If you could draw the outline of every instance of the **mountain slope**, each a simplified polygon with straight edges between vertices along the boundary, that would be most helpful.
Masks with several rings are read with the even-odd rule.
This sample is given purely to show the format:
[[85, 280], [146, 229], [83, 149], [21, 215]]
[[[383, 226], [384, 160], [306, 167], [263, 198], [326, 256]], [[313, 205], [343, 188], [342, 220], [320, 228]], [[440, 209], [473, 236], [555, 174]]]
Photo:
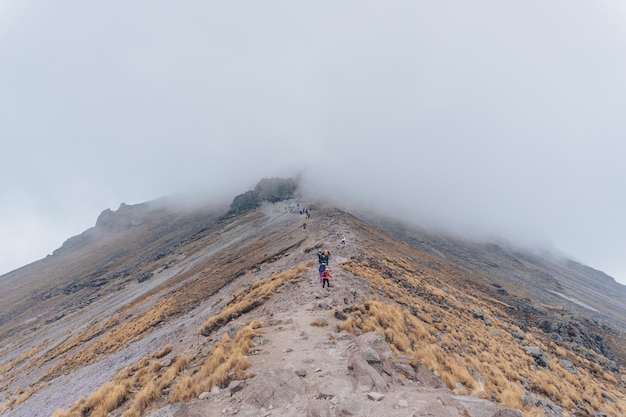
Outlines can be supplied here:
[[[105, 214], [95, 229], [71, 241], [52, 256], [0, 278], [11, 289], [2, 296], [0, 413], [9, 416], [50, 416], [55, 409], [68, 410], [67, 415], [143, 415], [166, 406], [171, 415], [315, 415], [341, 415], [356, 410], [358, 415], [386, 415], [493, 416], [500, 406], [524, 410], [525, 415], [622, 415], [626, 410], [624, 375], [624, 304], [619, 302], [624, 290], [588, 267], [497, 246], [466, 242], [385, 223], [374, 226], [339, 210], [299, 200], [263, 204], [259, 208], [227, 216], [217, 209], [188, 211], [130, 206]], [[330, 291], [320, 289], [315, 252], [322, 247], [330, 249], [335, 284]], [[254, 384], [233, 383], [232, 390], [201, 394], [253, 376]], [[367, 392], [385, 391], [382, 401], [369, 400]], [[301, 213], [305, 206], [312, 209], [310, 219]]]

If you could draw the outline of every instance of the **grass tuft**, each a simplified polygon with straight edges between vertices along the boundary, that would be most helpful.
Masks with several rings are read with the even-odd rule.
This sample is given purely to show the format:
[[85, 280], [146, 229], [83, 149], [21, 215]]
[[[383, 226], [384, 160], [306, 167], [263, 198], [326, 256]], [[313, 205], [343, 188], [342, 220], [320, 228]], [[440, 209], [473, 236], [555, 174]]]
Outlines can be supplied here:
[[314, 264], [311, 262], [296, 267], [273, 275], [266, 279], [254, 282], [249, 288], [245, 288], [237, 293], [232, 295], [228, 303], [227, 308], [207, 320], [199, 332], [203, 335], [207, 336], [230, 321], [255, 308], [262, 304], [266, 298], [276, 291], [276, 289], [288, 282], [296, 280], [308, 269]]

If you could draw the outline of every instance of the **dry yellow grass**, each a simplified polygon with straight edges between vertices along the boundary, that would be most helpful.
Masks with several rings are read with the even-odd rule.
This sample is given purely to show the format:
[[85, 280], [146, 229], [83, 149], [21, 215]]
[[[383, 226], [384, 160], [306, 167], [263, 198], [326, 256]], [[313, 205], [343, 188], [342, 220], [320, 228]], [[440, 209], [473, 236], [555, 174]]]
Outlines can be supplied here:
[[50, 383], [48, 382], [42, 384], [38, 384], [25, 392], [17, 391], [14, 396], [10, 397], [9, 399], [0, 410], [0, 415], [7, 411], [18, 405], [23, 403], [27, 400], [44, 386], [48, 385]]
[[254, 330], [259, 324], [253, 323], [239, 331], [234, 340], [230, 339], [226, 333], [220, 343], [213, 347], [209, 353], [208, 358], [196, 374], [181, 379], [175, 386], [170, 401], [175, 402], [186, 400], [197, 396], [204, 391], [209, 391], [214, 385], [223, 388], [232, 380], [246, 379], [250, 376], [245, 373], [250, 364], [245, 355], [253, 345], [252, 339], [259, 334]]
[[[93, 417], [105, 417], [114, 410], [125, 409], [123, 417], [141, 417], [152, 404], [166, 402], [176, 402], [194, 397], [213, 386], [225, 387], [231, 379], [244, 379], [248, 377], [245, 370], [250, 366], [245, 354], [252, 346], [252, 338], [259, 334], [254, 330], [259, 324], [254, 322], [239, 331], [234, 341], [226, 335], [207, 355], [207, 359], [198, 372], [193, 375], [183, 375], [191, 364], [186, 356], [178, 357], [169, 367], [163, 367], [155, 360], [144, 357], [136, 365], [122, 369], [116, 376], [91, 395], [78, 401], [67, 411], [56, 410], [54, 417], [82, 417], [86, 415]], [[163, 389], [173, 386], [173, 391], [169, 399], [163, 397]], [[163, 357], [165, 351], [171, 351], [171, 347], [167, 346], [162, 350], [155, 353], [151, 357]]]
[[[388, 312], [392, 307], [373, 307], [370, 301], [354, 311], [341, 328], [356, 334], [374, 330], [380, 332], [395, 350], [402, 350], [413, 355], [413, 364], [421, 363], [430, 370], [439, 372], [447, 386], [458, 388], [458, 383], [466, 387], [474, 381], [472, 392], [487, 398], [496, 397], [501, 404], [524, 409], [525, 415], [543, 415], [542, 410], [524, 406], [521, 400], [525, 392], [545, 395], [567, 410], [591, 414], [599, 411], [614, 415], [625, 415], [626, 399], [619, 386], [622, 376], [606, 371], [603, 367], [584, 358], [584, 352], [573, 352], [569, 346], [554, 343], [538, 329], [522, 329], [506, 319], [508, 314], [500, 309], [511, 307], [488, 296], [476, 298], [473, 291], [459, 292], [464, 288], [471, 289], [475, 280], [468, 274], [436, 260], [422, 252], [419, 256], [436, 267], [428, 271], [420, 268], [411, 257], [392, 257], [373, 248], [366, 258], [354, 258], [343, 265], [345, 270], [368, 281], [387, 302], [404, 311], [412, 311], [417, 321], [428, 330], [432, 338], [429, 344], [419, 343], [412, 338], [410, 328], [403, 323], [390, 321]], [[524, 348], [525, 345], [536, 345], [548, 355], [553, 371], [544, 376]], [[574, 376], [557, 365], [562, 357], [574, 362], [579, 372]], [[450, 288], [439, 283], [437, 275], [444, 277], [454, 276], [459, 288]], [[471, 316], [475, 310], [481, 310], [491, 323], [491, 327]], [[408, 251], [407, 247], [386, 241], [389, 250]], [[560, 313], [563, 306], [543, 306], [551, 312]], [[523, 333], [523, 344], [512, 337], [511, 332]], [[608, 400], [600, 394], [606, 393], [613, 400]], [[486, 380], [479, 383], [474, 376]], [[410, 343], [401, 343], [408, 336]], [[456, 357], [462, 357], [464, 361], [456, 361]], [[589, 352], [589, 357], [595, 356], [593, 352]]]
[[500, 404], [505, 407], [510, 407], [518, 409], [523, 409], [523, 398], [525, 394], [525, 390], [517, 386], [512, 385], [508, 385], [506, 389], [501, 392], [499, 400]]
[[83, 398], [76, 403], [67, 411], [56, 410], [53, 417], [81, 417], [87, 415], [91, 417], [107, 417], [109, 413], [117, 408], [125, 402], [130, 392], [130, 385], [123, 383], [118, 383], [118, 381], [110, 381], [105, 384], [97, 391], [87, 398]]
[[30, 349], [26, 352], [11, 360], [1, 365], [0, 366], [0, 381], [4, 381], [10, 375], [9, 371], [14, 368], [18, 367], [22, 363], [27, 360], [34, 357], [44, 350], [48, 345], [49, 342], [47, 340]]
[[[623, 410], [625, 403], [619, 392], [615, 392], [616, 403], [607, 402], [598, 392], [611, 392], [610, 387], [618, 381], [613, 374], [599, 371], [598, 367], [590, 364], [590, 373], [597, 374], [588, 383], [595, 388], [591, 392], [581, 393], [579, 380], [557, 365], [553, 371], [543, 371], [534, 369], [533, 361], [519, 344], [508, 334], [495, 334], [483, 324], [467, 316], [463, 318], [443, 311], [437, 312], [447, 324], [435, 337], [428, 329], [428, 325], [409, 313], [407, 309], [394, 304], [380, 301], [371, 301], [354, 310], [350, 316], [340, 327], [355, 334], [377, 331], [384, 336], [394, 352], [413, 354], [412, 365], [420, 363], [433, 371], [437, 371], [448, 388], [457, 389], [459, 393], [474, 393], [488, 398], [495, 397], [502, 406], [521, 408], [532, 415], [534, 408], [525, 406], [522, 399], [526, 392], [522, 387], [522, 380], [531, 384], [531, 390], [545, 395], [567, 410], [581, 409], [577, 404], [586, 404], [582, 408], [589, 412], [593, 410]], [[551, 350], [565, 356], [570, 354], [563, 347], [551, 346]], [[449, 302], [455, 302], [448, 294], [439, 292], [434, 295], [441, 300], [444, 295]], [[549, 345], [536, 340], [538, 346], [547, 351]], [[474, 375], [479, 375], [487, 382], [479, 383]], [[466, 348], [469, 342], [474, 348]], [[493, 318], [494, 323], [500, 322]]]
[[309, 262], [291, 269], [275, 274], [268, 278], [254, 282], [249, 288], [244, 288], [232, 296], [226, 308], [206, 321], [199, 333], [206, 336], [230, 321], [255, 308], [262, 304], [268, 296], [272, 294], [278, 288], [288, 282], [298, 279], [302, 273], [312, 266], [313, 262]]
[[[0, 410], [1, 413], [24, 401], [55, 378], [120, 350], [152, 331], [158, 323], [180, 315], [199, 305], [200, 302], [216, 292], [226, 283], [248, 271], [256, 270], [260, 264], [269, 263], [281, 258], [288, 252], [300, 246], [304, 240], [299, 236], [289, 236], [275, 231], [250, 244], [235, 248], [229, 247], [218, 253], [211, 259], [176, 276], [164, 285], [153, 290], [131, 303], [103, 322], [94, 322], [89, 328], [37, 357], [38, 351], [44, 348], [45, 344], [2, 366], [10, 368], [10, 372], [2, 373], [2, 378], [10, 378], [11, 374], [24, 370], [16, 365], [24, 362], [24, 368], [41, 368], [49, 362], [58, 361], [56, 365], [48, 369], [39, 381], [33, 384], [27, 395], [15, 392], [9, 395], [7, 400]], [[244, 224], [264, 216], [258, 213], [233, 223]], [[211, 267], [214, 263], [237, 266], [233, 268], [223, 268], [218, 271]], [[290, 280], [289, 271], [280, 274], [279, 279]], [[276, 253], [267, 254], [267, 247], [277, 247]], [[241, 314], [245, 309], [233, 315]]]
[[[1, 369], [11, 370], [13, 373], [42, 368], [48, 362], [59, 360], [58, 364], [50, 369], [33, 388], [42, 387], [47, 382], [62, 374], [68, 374], [78, 367], [91, 363], [100, 358], [120, 350], [133, 341], [151, 331], [155, 324], [186, 312], [195, 307], [208, 296], [213, 294], [234, 277], [255, 269], [261, 264], [274, 262], [288, 252], [300, 246], [303, 241], [302, 236], [292, 236], [279, 232], [274, 232], [241, 247], [228, 247], [217, 253], [215, 257], [190, 269], [169, 280], [167, 284], [150, 291], [102, 322], [97, 319], [86, 330], [39, 356], [36, 355], [46, 347], [45, 343], [10, 363], [3, 364]], [[245, 225], [263, 217], [263, 213], [253, 213], [224, 226], [227, 229]], [[216, 264], [216, 258], [226, 265], [236, 265], [237, 269], [227, 268], [217, 272], [210, 266]], [[13, 393], [9, 402], [15, 406], [21, 394]], [[276, 253], [267, 254], [267, 247], [277, 247]], [[12, 372], [2, 372], [0, 378], [8, 377]], [[19, 369], [18, 365], [23, 365], [23, 369]]]
[[173, 348], [172, 345], [166, 345], [162, 350], [153, 354], [153, 358], [161, 358], [165, 356], [171, 352]]

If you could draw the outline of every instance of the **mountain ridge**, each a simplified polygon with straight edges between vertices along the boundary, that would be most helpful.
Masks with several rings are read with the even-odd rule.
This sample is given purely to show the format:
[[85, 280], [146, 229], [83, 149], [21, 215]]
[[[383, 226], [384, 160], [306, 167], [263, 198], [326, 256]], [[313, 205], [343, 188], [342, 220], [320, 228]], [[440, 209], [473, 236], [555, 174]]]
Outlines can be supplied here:
[[[422, 389], [456, 404], [447, 408], [438, 403], [438, 416], [460, 415], [462, 409], [473, 417], [486, 417], [523, 408], [525, 415], [583, 415], [620, 413], [624, 408], [624, 352], [619, 347], [624, 340], [624, 316], [619, 303], [603, 305], [598, 295], [581, 296], [590, 286], [558, 286], [560, 277], [541, 275], [558, 266], [546, 261], [532, 269], [533, 256], [479, 243], [461, 250], [443, 237], [429, 236], [395, 226], [373, 227], [365, 221], [322, 203], [289, 197], [225, 216], [225, 210], [161, 211], [98, 236], [99, 247], [87, 238], [82, 245], [71, 245], [56, 254], [5, 276], [7, 283], [26, 277], [25, 283], [40, 282], [32, 292], [15, 285], [2, 298], [2, 345], [0, 414], [11, 416], [51, 415], [53, 408], [70, 410], [128, 367], [134, 367], [168, 347], [172, 351], [161, 356], [172, 363], [185, 356], [190, 366], [183, 367], [155, 399], [146, 402], [139, 415], [166, 408], [174, 415], [226, 415], [231, 412], [304, 415], [318, 409], [318, 415], [339, 415], [348, 404], [374, 412], [377, 401], [366, 398], [358, 388], [344, 395], [341, 386], [348, 376], [334, 374], [343, 370], [360, 382], [346, 362], [350, 355], [337, 349], [361, 344], [351, 339], [378, 331], [393, 351], [380, 366], [410, 366], [379, 372], [390, 386], [398, 416], [419, 412], [422, 403], [416, 402]], [[241, 393], [205, 395], [203, 400], [189, 398], [167, 405], [178, 388], [197, 375], [211, 348], [219, 347], [230, 332], [234, 341], [244, 324], [266, 333], [266, 343], [249, 347], [248, 358], [295, 356], [270, 347], [285, 342], [270, 338], [281, 327], [318, 335], [314, 341], [326, 355], [330, 351], [338, 364], [326, 377], [338, 384], [335, 393], [321, 395], [315, 370], [294, 369], [306, 374], [291, 382], [304, 385], [304, 392], [293, 393], [293, 406], [245, 403]], [[484, 329], [484, 338], [497, 340], [517, 355], [524, 377], [508, 375], [507, 390], [493, 386], [483, 373], [506, 369], [490, 340], [485, 341], [485, 353], [493, 348], [493, 365], [468, 363], [479, 354], [453, 312], [464, 311], [463, 319]], [[567, 359], [597, 392], [583, 390], [575, 400], [567, 385], [557, 394], [534, 379], [536, 374], [549, 379], [541, 354], [560, 377], [545, 385], [572, 384], [561, 364]], [[599, 314], [558, 295], [507, 278], [504, 266], [538, 277], [571, 298], [600, 307]], [[331, 266], [336, 276], [333, 292], [322, 292], [316, 274], [315, 250], [324, 247], [331, 248]], [[424, 331], [395, 330], [393, 319], [388, 318], [386, 327], [371, 323], [381, 306], [404, 317], [404, 324]], [[147, 383], [139, 383], [111, 413], [130, 415], [137, 394]], [[251, 294], [282, 279], [286, 282], [266, 293], [260, 293], [241, 312], [224, 314]], [[430, 360], [427, 351], [436, 347], [456, 357], [453, 365]], [[474, 411], [457, 396], [489, 402], [482, 411]], [[319, 314], [327, 324], [308, 326], [306, 321]], [[242, 394], [263, 396], [250, 386], [242, 382]], [[579, 264], [568, 264], [576, 278], [581, 273]], [[419, 353], [417, 335], [429, 341]], [[259, 367], [257, 376], [280, 369]], [[254, 380], [254, 376], [239, 379], [227, 377], [223, 382]], [[301, 213], [303, 208], [310, 208], [311, 218]], [[309, 353], [317, 362], [322, 360], [319, 354]], [[461, 370], [464, 365], [471, 372], [466, 377]], [[46, 269], [47, 277], [34, 279]], [[290, 317], [299, 317], [295, 324], [288, 322]], [[119, 215], [134, 208], [127, 205]], [[422, 381], [411, 373], [421, 373]], [[601, 294], [610, 301], [612, 294]]]

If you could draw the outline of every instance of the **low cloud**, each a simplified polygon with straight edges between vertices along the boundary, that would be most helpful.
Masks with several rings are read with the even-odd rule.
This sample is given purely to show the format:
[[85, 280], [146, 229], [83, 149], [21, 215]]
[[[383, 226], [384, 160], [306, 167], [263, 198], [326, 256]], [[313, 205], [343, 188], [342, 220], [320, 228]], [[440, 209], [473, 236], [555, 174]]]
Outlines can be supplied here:
[[473, 236], [501, 235], [512, 241], [550, 242], [565, 252], [626, 282], [626, 266], [621, 259], [626, 240], [619, 232], [626, 229], [626, 192], [621, 158], [626, 124], [620, 110], [626, 107], [626, 60], [618, 53], [626, 43], [624, 10], [607, 1], [509, 5], [493, 1], [458, 5], [361, 2], [305, 5], [251, 2], [245, 7], [197, 1], [183, 5], [123, 4], [42, 6], [27, 0], [0, 7], [0, 57], [0, 135], [6, 139], [6, 162], [0, 167], [3, 271], [50, 252], [67, 238], [93, 225], [100, 211], [180, 192], [226, 199], [253, 187], [261, 177], [303, 175], [310, 194]]

